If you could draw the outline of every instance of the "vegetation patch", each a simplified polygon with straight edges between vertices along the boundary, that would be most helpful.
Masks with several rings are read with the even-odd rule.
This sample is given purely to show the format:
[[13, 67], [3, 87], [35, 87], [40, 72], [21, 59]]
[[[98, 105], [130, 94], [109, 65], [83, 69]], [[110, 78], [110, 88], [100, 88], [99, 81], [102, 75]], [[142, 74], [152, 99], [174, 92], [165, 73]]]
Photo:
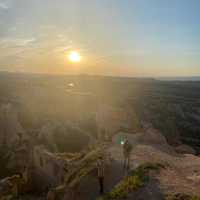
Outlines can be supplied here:
[[171, 195], [167, 195], [165, 199], [166, 200], [200, 200], [200, 196], [193, 196], [185, 194], [175, 194]]
[[158, 171], [165, 166], [159, 163], [146, 163], [139, 166], [139, 167], [134, 170], [131, 171], [130, 174], [117, 184], [110, 192], [106, 194], [102, 197], [100, 197], [96, 200], [114, 200], [127, 198], [128, 194], [137, 190], [146, 184], [149, 180], [149, 172], [153, 170], [154, 171]]
[[106, 157], [106, 154], [105, 156], [101, 147], [100, 148], [94, 149], [94, 150], [90, 152], [81, 159], [78, 161], [73, 165], [71, 167], [69, 170], [69, 173], [66, 175], [65, 180], [65, 184], [70, 188], [75, 188], [80, 183], [83, 178], [92, 172], [96, 169], [96, 163], [99, 156], [99, 155], [103, 155], [103, 157]]

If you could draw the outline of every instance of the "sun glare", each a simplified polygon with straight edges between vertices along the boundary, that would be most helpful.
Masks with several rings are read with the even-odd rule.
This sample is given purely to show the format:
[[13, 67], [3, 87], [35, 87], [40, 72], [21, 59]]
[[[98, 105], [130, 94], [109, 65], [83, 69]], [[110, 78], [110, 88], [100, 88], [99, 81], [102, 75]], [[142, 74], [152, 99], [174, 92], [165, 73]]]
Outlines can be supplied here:
[[81, 61], [81, 57], [79, 53], [75, 51], [74, 51], [70, 52], [70, 54], [68, 56], [69, 60], [72, 62], [80, 62]]

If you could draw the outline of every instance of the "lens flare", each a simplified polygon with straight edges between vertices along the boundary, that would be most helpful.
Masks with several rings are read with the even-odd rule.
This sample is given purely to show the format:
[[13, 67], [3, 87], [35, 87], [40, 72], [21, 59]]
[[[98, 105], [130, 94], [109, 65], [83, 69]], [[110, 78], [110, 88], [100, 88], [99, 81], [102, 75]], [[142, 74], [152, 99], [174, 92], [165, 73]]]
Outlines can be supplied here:
[[123, 144], [124, 146], [125, 141], [123, 140], [120, 142], [122, 146]]

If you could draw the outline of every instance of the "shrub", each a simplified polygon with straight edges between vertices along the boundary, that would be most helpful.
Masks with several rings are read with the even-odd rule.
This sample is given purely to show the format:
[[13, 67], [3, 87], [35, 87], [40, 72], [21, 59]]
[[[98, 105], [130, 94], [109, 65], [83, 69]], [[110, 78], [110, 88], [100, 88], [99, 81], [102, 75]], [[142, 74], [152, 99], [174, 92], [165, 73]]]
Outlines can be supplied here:
[[130, 175], [126, 177], [118, 184], [108, 193], [102, 197], [98, 198], [98, 200], [102, 200], [117, 199], [126, 198], [130, 192], [136, 191], [137, 190], [143, 186], [144, 186], [145, 183], [149, 181], [149, 177], [148, 175], [149, 171], [155, 170], [157, 171], [164, 167], [162, 164], [158, 163], [146, 163], [139, 166], [139, 167], [134, 170], [130, 172]]
[[200, 200], [200, 196], [193, 196], [185, 194], [175, 194], [171, 195], [167, 195], [165, 198], [165, 200]]

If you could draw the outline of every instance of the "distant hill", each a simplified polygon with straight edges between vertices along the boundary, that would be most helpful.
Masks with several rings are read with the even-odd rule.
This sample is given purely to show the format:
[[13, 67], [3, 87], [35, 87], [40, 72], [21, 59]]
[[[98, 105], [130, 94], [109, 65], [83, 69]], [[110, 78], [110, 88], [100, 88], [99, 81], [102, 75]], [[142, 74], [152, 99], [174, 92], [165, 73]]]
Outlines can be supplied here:
[[169, 81], [200, 81], [200, 76], [191, 76], [187, 77], [188, 76], [184, 77], [162, 77], [154, 78], [158, 80]]

